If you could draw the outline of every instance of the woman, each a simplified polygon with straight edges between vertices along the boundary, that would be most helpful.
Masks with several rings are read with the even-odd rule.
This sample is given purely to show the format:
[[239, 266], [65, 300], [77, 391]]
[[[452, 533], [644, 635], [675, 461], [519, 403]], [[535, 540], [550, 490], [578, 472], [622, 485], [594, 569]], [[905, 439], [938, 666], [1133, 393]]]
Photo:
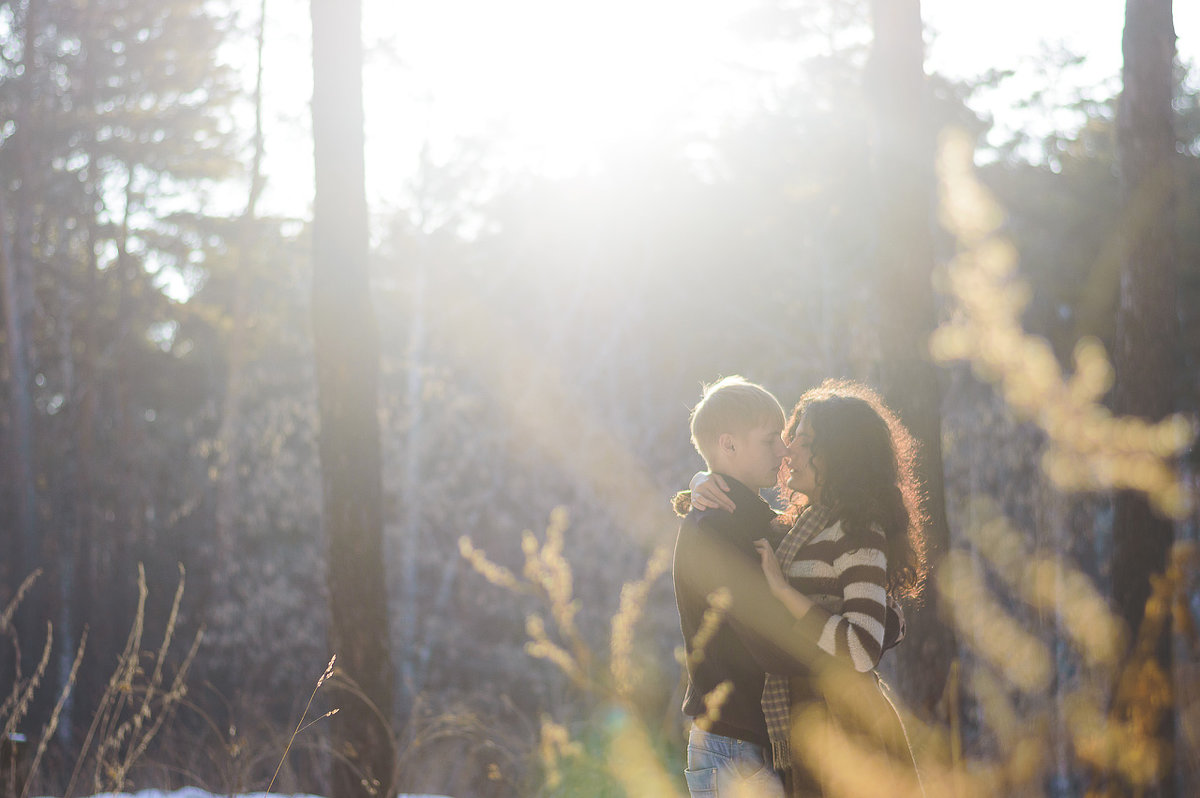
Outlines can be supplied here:
[[[770, 589], [800, 621], [799, 627], [830, 655], [830, 666], [808, 678], [785, 679], [769, 673], [763, 702], [777, 768], [787, 771], [792, 796], [821, 795], [821, 785], [836, 783], [854, 793], [901, 794], [906, 786], [919, 793], [915, 768], [900, 720], [874, 670], [884, 649], [902, 637], [902, 618], [895, 611], [897, 600], [917, 601], [921, 595], [926, 572], [919, 488], [913, 468], [915, 445], [909, 433], [874, 391], [857, 382], [831, 380], [801, 396], [784, 431], [789, 446], [784, 475], [791, 506], [780, 518], [792, 528], [776, 551], [763, 539], [757, 545]], [[691, 500], [699, 507], [729, 506], [718, 476], [695, 482]]]

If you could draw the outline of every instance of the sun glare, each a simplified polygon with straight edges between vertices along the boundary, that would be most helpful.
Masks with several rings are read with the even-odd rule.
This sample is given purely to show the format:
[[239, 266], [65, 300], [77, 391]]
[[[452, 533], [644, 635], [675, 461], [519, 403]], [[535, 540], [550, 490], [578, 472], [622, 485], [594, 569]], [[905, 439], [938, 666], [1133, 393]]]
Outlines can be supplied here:
[[[734, 24], [756, 0], [504, 0], [438, 0], [422, 3], [364, 0], [365, 99], [369, 198], [374, 208], [403, 205], [424, 148], [430, 147], [437, 162], [458, 158], [462, 141], [483, 142], [490, 157], [489, 170], [566, 175], [593, 167], [606, 152], [669, 130], [710, 131], [723, 119], [754, 111], [775, 82], [785, 81], [803, 56], [785, 41], [777, 49], [760, 40], [749, 44], [735, 33]], [[968, 79], [989, 68], [1016, 69], [1017, 75], [989, 97], [976, 100], [1000, 124], [1018, 128], [1025, 123], [1011, 106], [1049, 78], [1023, 64], [1047, 42], [1064, 44], [1089, 59], [1063, 79], [1092, 82], [1120, 71], [1121, 9], [1117, 0], [1102, 0], [1089, 15], [1070, 4], [1047, 18], [1037, 0], [1017, 0], [993, 14], [954, 0], [928, 0], [921, 8], [934, 33], [927, 66], [952, 77]], [[311, 152], [307, 118], [312, 85], [307, 0], [281, 0], [268, 4], [266, 83], [269, 143], [265, 166], [270, 177], [264, 204], [301, 218], [312, 195]], [[1195, 63], [1198, 50], [1192, 31], [1200, 28], [1200, 3], [1175, 3], [1181, 59]]]
[[551, 173], [579, 169], [608, 147], [639, 138], [677, 122], [712, 117], [729, 106], [726, 80], [728, 57], [737, 42], [730, 25], [740, 3], [697, 0], [611, 0], [607, 3], [524, 0], [497, 3], [486, 0], [446, 0], [425, 4], [398, 4], [377, 1], [366, 5], [367, 40], [393, 41], [400, 61], [376, 66], [367, 83], [367, 113], [373, 126], [400, 136], [417, 121], [399, 111], [396, 92], [416, 97], [428, 111], [419, 135], [484, 136], [505, 149], [504, 160]]

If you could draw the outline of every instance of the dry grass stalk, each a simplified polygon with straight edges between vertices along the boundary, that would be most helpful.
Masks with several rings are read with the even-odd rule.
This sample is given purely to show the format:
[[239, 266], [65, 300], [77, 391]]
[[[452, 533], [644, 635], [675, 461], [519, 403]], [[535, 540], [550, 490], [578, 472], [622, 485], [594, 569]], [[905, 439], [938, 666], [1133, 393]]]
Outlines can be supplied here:
[[[1180, 600], [1189, 567], [1178, 548], [1166, 574], [1152, 580], [1152, 591], [1133, 651], [1123, 666], [1117, 661], [1126, 649], [1123, 627], [1089, 579], [1055, 558], [1034, 555], [998, 513], [996, 517], [967, 534], [980, 558], [952, 554], [940, 576], [947, 607], [967, 642], [994, 670], [973, 679], [988, 721], [1009, 745], [1001, 762], [968, 764], [976, 772], [987, 771], [996, 785], [1032, 784], [1048, 765], [1029, 751], [1029, 742], [1050, 750], [1048, 678], [1054, 658], [1041, 641], [1023, 631], [988, 594], [978, 572], [985, 567], [1035, 610], [1054, 615], [1080, 657], [1082, 686], [1061, 697], [1073, 757], [1092, 772], [1093, 788], [1106, 793], [1145, 789], [1169, 767], [1169, 752], [1163, 750], [1154, 732], [1174, 703], [1170, 677], [1156, 663], [1152, 654], [1165, 634], [1192, 621], [1185, 602]], [[979, 376], [997, 386], [1009, 407], [1044, 430], [1048, 442], [1041, 466], [1052, 482], [1062, 491], [1140, 491], [1161, 513], [1180, 518], [1191, 511], [1196, 499], [1178, 473], [1174, 462], [1195, 438], [1195, 421], [1178, 414], [1154, 423], [1137, 418], [1113, 416], [1100, 400], [1112, 385], [1113, 369], [1099, 341], [1080, 340], [1074, 354], [1075, 374], [1065, 375], [1047, 341], [1023, 331], [1020, 315], [1031, 293], [1017, 272], [1018, 252], [999, 232], [1004, 213], [973, 173], [971, 146], [963, 134], [945, 137], [939, 163], [943, 219], [961, 245], [949, 271], [949, 293], [955, 307], [950, 321], [941, 325], [930, 340], [931, 353], [941, 362], [968, 361]], [[1035, 732], [1005, 736], [1014, 719], [1008, 691], [1022, 693], [1036, 709], [1020, 720]], [[940, 780], [951, 785], [962, 775], [951, 772]], [[971, 629], [988, 630], [973, 638]]]
[[635, 627], [642, 614], [649, 591], [654, 582], [667, 571], [671, 564], [672, 550], [666, 546], [658, 546], [652, 555], [640, 580], [626, 584], [622, 587], [618, 612], [611, 618], [610, 669], [617, 692], [627, 699], [631, 697], [636, 681], [636, 676], [632, 658]]
[[47, 622], [46, 641], [38, 664], [31, 675], [27, 680], [16, 679], [10, 697], [5, 703], [8, 714], [0, 734], [0, 740], [7, 740], [15, 732], [17, 725], [27, 714], [33, 697], [44, 675], [49, 662], [53, 636], [53, 625]]
[[19, 637], [12, 625], [12, 618], [28, 592], [42, 573], [42, 569], [36, 569], [26, 577], [0, 616], [0, 634], [8, 637], [13, 649], [14, 680], [10, 692], [0, 704], [0, 719], [5, 719], [4, 740], [12, 730], [8, 728], [11, 722], [13, 729], [20, 718], [14, 719], [14, 710], [19, 703], [24, 690], [24, 684], [22, 672], [22, 658]]
[[722, 708], [733, 690], [733, 683], [727, 680], [720, 683], [703, 697], [705, 709], [704, 713], [694, 719], [695, 725], [702, 730], [709, 731], [713, 723], [720, 719]]
[[620, 784], [629, 798], [676, 798], [680, 796], [678, 776], [666, 770], [656, 756], [654, 743], [644, 725], [626, 715], [612, 738], [607, 759], [608, 770], [616, 782]]
[[[162, 641], [154, 655], [154, 667], [149, 681], [144, 686], [137, 683], [138, 675], [143, 674], [141, 645], [145, 629], [145, 607], [148, 594], [143, 565], [138, 565], [138, 604], [125, 647], [103, 693], [81, 748], [65, 792], [65, 796], [71, 796], [86, 765], [93, 762], [92, 789], [118, 791], [127, 785], [129, 772], [141, 758], [186, 694], [186, 676], [203, 640], [203, 628], [197, 632], [169, 687], [164, 690], [162, 686], [164, 665], [174, 634], [185, 584], [184, 571], [180, 566], [180, 579]], [[133, 714], [127, 717], [127, 710], [133, 708]]]
[[[42, 731], [35, 755], [29, 767], [29, 774], [37, 773], [49, 742], [53, 737], [58, 725], [61, 713], [71, 692], [75, 686], [79, 669], [87, 643], [88, 635], [88, 630], [85, 626], [70, 670], [67, 681], [63, 687], [50, 718]], [[31, 779], [26, 782], [21, 798], [27, 798], [32, 783]]]
[[707, 646], [719, 628], [722, 620], [732, 606], [732, 597], [730, 591], [725, 588], [720, 588], [707, 596], [708, 607], [703, 614], [700, 625], [692, 641], [692, 651], [690, 658], [693, 667], [703, 662]]
[[546, 542], [542, 545], [529, 529], [523, 533], [521, 546], [526, 560], [522, 572], [525, 580], [520, 580], [507, 569], [493, 562], [465, 536], [459, 540], [460, 551], [474, 569], [492, 583], [521, 594], [537, 596], [546, 602], [558, 636], [565, 644], [558, 643], [550, 639], [544, 619], [535, 613], [526, 617], [526, 631], [530, 638], [525, 649], [531, 656], [551, 661], [565, 673], [581, 688], [589, 692], [605, 688], [595, 683], [592, 674], [592, 653], [575, 624], [575, 619], [579, 606], [573, 595], [573, 578], [570, 566], [562, 554], [567, 518], [566, 510], [560, 507], [553, 510], [546, 532]]
[[[148, 595], [144, 567], [140, 562], [138, 568], [138, 602], [132, 626], [124, 649], [103, 694], [76, 765], [76, 774], [80, 771], [85, 761], [91, 743], [99, 730], [99, 744], [95, 755], [96, 767], [93, 776], [93, 790], [102, 790], [106, 775], [110, 781], [124, 780], [124, 775], [110, 766], [106, 770], [105, 765], [112, 753], [122, 745], [129, 728], [120, 726], [120, 718], [125, 705], [133, 691], [133, 682], [139, 666], [141, 640], [144, 632], [145, 614], [145, 605]], [[67, 791], [68, 796], [72, 794], [76, 775], [74, 772]]]
[[[96, 756], [98, 762], [102, 761], [106, 752], [120, 743], [112, 734], [110, 725], [120, 710], [120, 702], [127, 693], [131, 691], [133, 675], [136, 671], [138, 655], [144, 626], [145, 603], [148, 595], [143, 565], [139, 563], [138, 572], [138, 584], [139, 594], [137, 607], [126, 644], [115, 669], [106, 686], [85, 738], [66, 790], [66, 797], [73, 795], [75, 786], [87, 759], [92, 745], [97, 738], [101, 741]], [[99, 780], [100, 770], [98, 765], [93, 783]]]
[[305, 722], [309, 711], [317, 693], [323, 685], [333, 676], [336, 662], [336, 653], [331, 658], [326, 668], [317, 681], [304, 710], [288, 742], [265, 793], [270, 793], [282, 767], [288, 756], [298, 735], [314, 723], [335, 714], [340, 710], [336, 708], [329, 711], [307, 723]]
[[[132, 745], [124, 760], [122, 772], [128, 772], [131, 765], [144, 755], [149, 745], [187, 693], [186, 676], [202, 642], [204, 631], [202, 627], [197, 633], [188, 652], [185, 656], [170, 686], [162, 695], [157, 715], [154, 717], [152, 725], [139, 737], [135, 736], [136, 744]], [[142, 719], [149, 719], [150, 715], [148, 711]], [[139, 723], [138, 730], [142, 727]]]
[[466, 559], [473, 569], [491, 583], [518, 593], [524, 593], [528, 592], [527, 586], [523, 583], [508, 569], [491, 562], [481, 550], [475, 548], [467, 536], [462, 536], [459, 540], [459, 548], [461, 556]]
[[[135, 616], [125, 647], [109, 680], [75, 761], [64, 795], [71, 796], [87, 763], [94, 762], [93, 787], [100, 791], [109, 785], [114, 791], [126, 787], [128, 773], [161, 729], [174, 708], [186, 695], [185, 678], [203, 637], [198, 633], [169, 687], [163, 689], [164, 666], [174, 634], [184, 587], [182, 566], [180, 570], [180, 581], [162, 642], [158, 649], [152, 676], [145, 687], [135, 682], [143, 673], [140, 667], [140, 645], [144, 632], [145, 604], [148, 593], [143, 567], [138, 565], [139, 599]], [[47, 634], [41, 657], [29, 678], [21, 677], [20, 651], [11, 621], [19, 604], [40, 574], [40, 569], [27, 577], [0, 617], [0, 633], [14, 638], [16, 676], [12, 691], [0, 708], [0, 738], [7, 739], [25, 716], [48, 667], [53, 642], [53, 626], [47, 622]], [[57, 729], [67, 702], [76, 685], [88, 639], [88, 630], [85, 626], [66, 678], [49, 718], [43, 727], [34, 756], [27, 770], [22, 798], [26, 798]], [[124, 712], [140, 691], [142, 699], [132, 717], [122, 719]], [[11, 793], [16, 795], [14, 782], [8, 786]], [[96, 740], [100, 741], [93, 753], [92, 747]]]
[[[609, 740], [613, 752], [628, 742], [628, 734], [648, 735], [643, 724], [636, 718], [634, 690], [636, 675], [632, 659], [634, 632], [653, 582], [670, 568], [670, 548], [660, 546], [651, 556], [641, 578], [622, 587], [619, 609], [612, 619], [608, 679], [598, 678], [592, 665], [595, 657], [574, 623], [579, 605], [573, 594], [573, 573], [563, 554], [564, 534], [567, 527], [567, 514], [564, 508], [556, 508], [550, 516], [544, 545], [527, 529], [522, 536], [522, 549], [525, 559], [521, 581], [510, 571], [490, 561], [467, 537], [460, 538], [460, 551], [475, 570], [492, 583], [516, 593], [537, 596], [547, 603], [557, 635], [565, 644], [552, 640], [543, 616], [532, 612], [526, 617], [527, 654], [553, 662], [583, 693], [627, 709], [625, 731]], [[553, 790], [561, 784], [560, 763], [565, 756], [582, 756], [582, 746], [571, 740], [567, 728], [543, 717], [539, 755], [546, 778], [546, 786]], [[666, 775], [660, 763], [647, 753], [646, 773], [658, 773], [647, 783], [666, 784]]]
[[583, 747], [577, 742], [571, 740], [569, 731], [563, 726], [555, 722], [550, 716], [543, 714], [541, 720], [539, 755], [546, 779], [546, 786], [551, 789], [555, 789], [562, 783], [562, 774], [559, 764], [563, 758], [577, 758], [583, 756]]
[[12, 617], [27, 593], [44, 571], [39, 568], [26, 576], [11, 600], [0, 615], [0, 633], [10, 633]]
[[956, 308], [950, 320], [939, 326], [930, 339], [930, 352], [940, 362], [968, 361], [979, 376], [997, 386], [1009, 407], [1044, 430], [1048, 443], [1041, 466], [1053, 482], [1065, 491], [1125, 489], [1141, 492], [1162, 514], [1177, 518], [1187, 517], [1195, 500], [1179, 477], [1173, 463], [1196, 439], [1196, 422], [1180, 414], [1152, 423], [1136, 417], [1115, 417], [1099, 400], [1113, 385], [1113, 369], [1100, 342], [1092, 337], [1080, 340], [1074, 351], [1075, 374], [1066, 377], [1047, 340], [1024, 331], [1020, 317], [1031, 295], [1028, 284], [1017, 275], [1018, 252], [999, 232], [1004, 212], [973, 174], [973, 147], [965, 133], [946, 135], [938, 165], [942, 186], [941, 217], [961, 246], [949, 269], [949, 292]]
[[525, 651], [532, 657], [550, 661], [566, 674], [577, 686], [586, 690], [591, 690], [593, 685], [588, 674], [580, 665], [577, 659], [568, 651], [551, 640], [546, 630], [544, 620], [534, 612], [526, 617], [526, 632], [530, 639], [525, 645]]

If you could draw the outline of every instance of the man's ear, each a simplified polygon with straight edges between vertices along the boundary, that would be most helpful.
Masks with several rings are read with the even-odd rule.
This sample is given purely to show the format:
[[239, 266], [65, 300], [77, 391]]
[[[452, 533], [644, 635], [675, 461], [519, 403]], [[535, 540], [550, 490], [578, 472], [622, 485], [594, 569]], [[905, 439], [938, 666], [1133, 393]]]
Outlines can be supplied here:
[[718, 439], [718, 445], [721, 452], [727, 455], [731, 455], [735, 453], [736, 449], [734, 437], [731, 433], [721, 433]]

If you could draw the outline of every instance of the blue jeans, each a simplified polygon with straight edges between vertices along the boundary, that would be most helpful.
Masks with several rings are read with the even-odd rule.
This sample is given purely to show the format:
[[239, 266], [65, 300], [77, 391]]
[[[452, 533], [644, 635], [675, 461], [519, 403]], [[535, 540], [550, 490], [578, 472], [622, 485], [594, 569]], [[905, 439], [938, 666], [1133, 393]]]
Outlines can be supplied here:
[[773, 769], [768, 751], [760, 745], [692, 728], [689, 733], [685, 776], [690, 796], [694, 798], [784, 798], [785, 793], [781, 776]]

